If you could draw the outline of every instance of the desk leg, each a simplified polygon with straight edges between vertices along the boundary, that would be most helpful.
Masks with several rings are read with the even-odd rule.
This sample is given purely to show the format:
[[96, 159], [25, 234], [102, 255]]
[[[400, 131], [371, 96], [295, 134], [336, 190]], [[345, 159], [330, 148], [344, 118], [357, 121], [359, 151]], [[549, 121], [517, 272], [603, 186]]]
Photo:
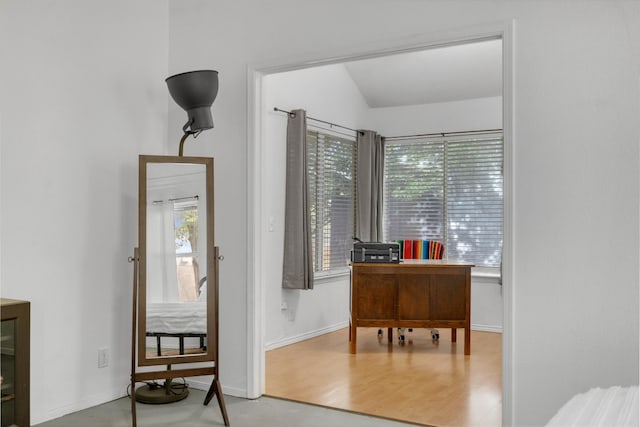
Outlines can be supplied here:
[[456, 341], [457, 343], [457, 330], [456, 328], [452, 328], [451, 333], [451, 342], [455, 343]]
[[357, 330], [357, 326], [355, 325], [350, 324], [350, 330], [349, 328], [350, 334], [349, 344], [350, 346], [350, 351], [351, 355], [356, 353], [356, 348]]
[[470, 347], [471, 335], [471, 331], [469, 327], [465, 328], [465, 334], [464, 353], [466, 355], [470, 355]]

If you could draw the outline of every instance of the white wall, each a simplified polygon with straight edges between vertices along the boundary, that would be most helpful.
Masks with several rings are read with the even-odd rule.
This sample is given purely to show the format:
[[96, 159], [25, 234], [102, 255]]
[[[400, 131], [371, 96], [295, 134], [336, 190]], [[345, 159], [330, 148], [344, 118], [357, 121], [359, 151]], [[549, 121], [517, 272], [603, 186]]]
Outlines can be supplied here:
[[[274, 106], [287, 111], [298, 108], [304, 108], [309, 116], [355, 128], [363, 121], [368, 108], [358, 89], [342, 64], [319, 67], [269, 75], [263, 81], [264, 105], [262, 111], [266, 116], [263, 155], [263, 174], [261, 178], [263, 199], [262, 216], [266, 222], [261, 231], [263, 244], [268, 249], [261, 260], [265, 291], [265, 344], [268, 349], [307, 338], [348, 325], [349, 301], [349, 276], [336, 277], [330, 280], [316, 280], [313, 291], [305, 291], [282, 289], [282, 263], [284, 239], [284, 223], [286, 155], [286, 137], [287, 115], [273, 110]], [[287, 309], [280, 309], [283, 301]]]
[[[173, 72], [212, 67], [220, 72], [220, 92], [213, 109], [216, 128], [187, 143], [184, 153], [216, 156], [216, 237], [225, 257], [221, 270], [221, 378], [225, 391], [243, 392], [249, 370], [246, 308], [255, 296], [248, 293], [249, 220], [247, 124], [247, 66], [285, 64], [370, 51], [383, 46], [408, 44], [506, 20], [515, 19], [514, 213], [513, 290], [513, 424], [542, 425], [568, 397], [589, 387], [638, 383], [639, 98], [640, 3], [633, 1], [459, 1], [453, 2], [368, 0], [307, 2], [237, 0], [212, 2], [199, 0], [161, 1], [111, 2], [0, 0], [0, 49], [4, 63], [0, 68], [1, 166], [1, 295], [32, 300], [32, 423], [123, 394], [129, 378], [129, 327], [131, 266], [125, 262], [136, 242], [136, 154], [174, 152], [185, 116], [168, 98], [163, 79]], [[97, 370], [97, 347], [110, 347], [110, 368]], [[332, 24], [310, 26], [307, 18]], [[594, 263], [594, 242], [602, 242]], [[65, 393], [53, 392], [62, 384]]]
[[[132, 266], [127, 260], [137, 242], [137, 154], [163, 154], [167, 138], [167, 93], [165, 83], [168, 59], [168, 2], [157, 0], [93, 2], [67, 0], [28, 2], [1, 0], [0, 5], [0, 114], [3, 124], [1, 131], [1, 287], [1, 297], [31, 300], [31, 420], [33, 424], [125, 395], [130, 373]], [[109, 350], [109, 367], [98, 369], [98, 347]]]
[[387, 137], [427, 133], [452, 132], [474, 130], [502, 129], [502, 97], [489, 97], [431, 104], [369, 109], [366, 118], [368, 128], [374, 129], [379, 133]]
[[[223, 161], [215, 176], [226, 177], [227, 187], [218, 185], [217, 202], [226, 208], [217, 218], [218, 238], [227, 255], [221, 273], [223, 387], [240, 388], [247, 383], [250, 347], [243, 333], [247, 328], [245, 308], [255, 297], [247, 292], [249, 278], [247, 241], [253, 232], [247, 221], [252, 200], [247, 200], [248, 183], [247, 114], [247, 66], [277, 66], [359, 53], [390, 45], [390, 40], [407, 45], [428, 36], [432, 39], [500, 21], [515, 19], [514, 122], [514, 214], [513, 290], [513, 414], [506, 414], [517, 425], [543, 425], [569, 396], [594, 385], [629, 384], [638, 382], [638, 112], [639, 34], [640, 4], [633, 1], [550, 2], [526, 1], [458, 2], [359, 0], [349, 2], [227, 1], [212, 3], [202, 0], [183, 0], [170, 3], [170, 70], [216, 67], [221, 73], [221, 92], [214, 108], [217, 113], [214, 154]], [[181, 125], [182, 119], [173, 109], [170, 114], [171, 127]], [[593, 241], [605, 242], [594, 264]], [[331, 22], [331, 30], [325, 25], [309, 25], [311, 16], [314, 22]], [[206, 47], [193, 44], [192, 40], [207, 40]]]

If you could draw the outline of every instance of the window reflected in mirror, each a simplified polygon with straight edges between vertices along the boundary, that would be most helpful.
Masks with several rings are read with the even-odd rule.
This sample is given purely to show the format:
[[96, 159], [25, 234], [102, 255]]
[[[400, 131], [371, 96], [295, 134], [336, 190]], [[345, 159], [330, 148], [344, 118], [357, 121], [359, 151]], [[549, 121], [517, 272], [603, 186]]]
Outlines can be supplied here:
[[198, 208], [197, 199], [192, 201], [174, 203], [173, 210], [175, 241], [176, 269], [179, 300], [181, 302], [198, 300], [203, 291], [203, 288], [206, 284], [206, 278], [200, 279], [198, 256]]

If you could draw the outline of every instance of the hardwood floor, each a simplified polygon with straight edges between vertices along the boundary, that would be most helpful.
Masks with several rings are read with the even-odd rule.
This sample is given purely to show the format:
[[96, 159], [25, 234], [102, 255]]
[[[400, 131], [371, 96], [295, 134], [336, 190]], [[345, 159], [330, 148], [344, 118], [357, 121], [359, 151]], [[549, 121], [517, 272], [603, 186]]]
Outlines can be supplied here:
[[498, 333], [472, 331], [470, 356], [464, 356], [464, 330], [458, 330], [457, 343], [450, 343], [450, 329], [440, 329], [440, 341], [432, 342], [429, 330], [417, 329], [408, 334], [405, 345], [399, 344], [395, 336], [392, 344], [387, 343], [386, 330], [384, 339], [377, 339], [377, 328], [359, 328], [357, 354], [349, 354], [348, 332], [346, 328], [332, 333], [266, 352], [266, 395], [421, 424], [441, 427], [458, 426], [501, 426], [501, 345], [502, 335]]

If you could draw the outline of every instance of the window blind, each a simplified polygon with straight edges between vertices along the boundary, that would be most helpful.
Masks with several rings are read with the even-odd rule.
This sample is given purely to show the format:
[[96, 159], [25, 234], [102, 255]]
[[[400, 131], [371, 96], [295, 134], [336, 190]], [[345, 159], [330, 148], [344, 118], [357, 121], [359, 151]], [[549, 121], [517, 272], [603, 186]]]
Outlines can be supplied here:
[[356, 148], [355, 141], [314, 131], [308, 129], [307, 136], [308, 152], [309, 192], [311, 212], [312, 248], [315, 272], [326, 272], [346, 269], [355, 228], [355, 186]]
[[503, 145], [501, 133], [483, 135], [431, 138], [419, 138], [404, 140], [388, 140], [385, 144], [384, 227], [385, 240], [414, 239], [439, 240], [445, 244], [446, 257], [472, 262], [478, 266], [500, 267], [503, 232]]
[[411, 140], [399, 142], [385, 142], [383, 204], [383, 234], [386, 240], [413, 239], [444, 240], [443, 216], [444, 212], [444, 142], [438, 141]]

